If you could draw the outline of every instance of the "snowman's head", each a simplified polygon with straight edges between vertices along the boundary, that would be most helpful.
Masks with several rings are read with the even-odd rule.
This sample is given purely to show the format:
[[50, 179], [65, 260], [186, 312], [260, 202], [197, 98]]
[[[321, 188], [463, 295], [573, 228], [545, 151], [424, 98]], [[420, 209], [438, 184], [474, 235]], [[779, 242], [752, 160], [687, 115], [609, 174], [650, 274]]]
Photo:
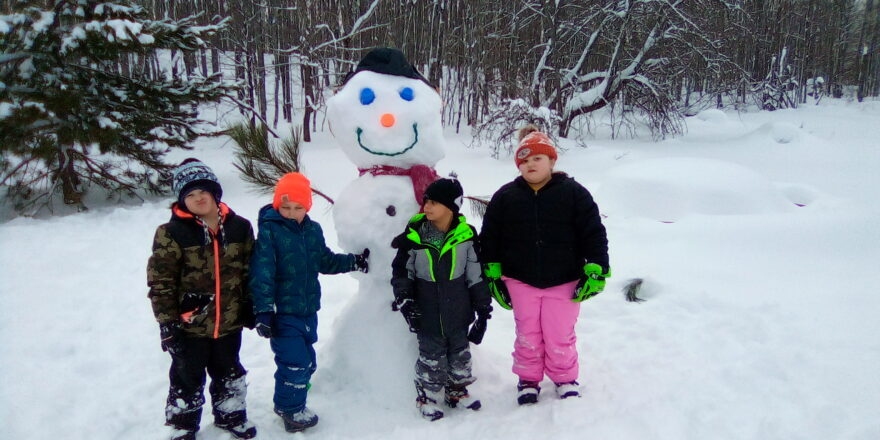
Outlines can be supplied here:
[[369, 53], [339, 91], [327, 103], [327, 115], [333, 134], [350, 160], [361, 169], [379, 165], [390, 165], [404, 167], [416, 165], [434, 166], [445, 155], [441, 121], [441, 97], [403, 57], [402, 53], [393, 49], [378, 49]]

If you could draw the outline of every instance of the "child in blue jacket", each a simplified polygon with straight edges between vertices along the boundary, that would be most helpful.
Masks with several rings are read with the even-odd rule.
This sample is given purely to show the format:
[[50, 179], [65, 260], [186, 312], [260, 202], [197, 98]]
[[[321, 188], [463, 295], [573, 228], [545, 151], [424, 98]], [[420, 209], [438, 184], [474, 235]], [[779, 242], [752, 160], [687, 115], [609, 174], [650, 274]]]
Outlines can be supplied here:
[[259, 213], [259, 231], [251, 262], [249, 285], [252, 293], [257, 330], [260, 336], [270, 338], [277, 368], [275, 375], [274, 411], [283, 419], [287, 432], [298, 432], [317, 424], [319, 418], [305, 405], [310, 378], [316, 369], [316, 357], [313, 345], [317, 340], [317, 312], [320, 308], [320, 289], [318, 273], [333, 274], [359, 270], [367, 273], [369, 249], [365, 249], [363, 254], [335, 254], [326, 246], [321, 226], [306, 215], [312, 204], [310, 181], [300, 173], [287, 173], [277, 183], [272, 204], [264, 206]]

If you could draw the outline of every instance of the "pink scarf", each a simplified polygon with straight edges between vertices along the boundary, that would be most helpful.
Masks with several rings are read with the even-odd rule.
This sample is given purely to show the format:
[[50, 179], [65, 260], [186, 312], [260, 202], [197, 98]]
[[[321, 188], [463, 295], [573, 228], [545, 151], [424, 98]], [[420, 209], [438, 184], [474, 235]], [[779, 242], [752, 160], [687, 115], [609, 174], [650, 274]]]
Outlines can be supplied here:
[[404, 168], [387, 165], [379, 165], [364, 169], [359, 169], [360, 177], [368, 173], [374, 176], [386, 175], [405, 176], [409, 176], [412, 181], [416, 203], [420, 206], [422, 205], [424, 192], [429, 185], [440, 177], [433, 168], [425, 165], [416, 165], [410, 168]]

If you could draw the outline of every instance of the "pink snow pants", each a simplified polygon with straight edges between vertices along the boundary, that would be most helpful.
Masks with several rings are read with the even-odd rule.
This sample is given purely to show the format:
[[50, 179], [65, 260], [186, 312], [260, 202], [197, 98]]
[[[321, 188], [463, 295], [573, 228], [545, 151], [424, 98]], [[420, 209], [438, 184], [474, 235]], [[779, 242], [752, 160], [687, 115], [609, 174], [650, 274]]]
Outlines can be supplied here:
[[555, 383], [571, 382], [577, 379], [579, 370], [575, 330], [575, 326], [580, 310], [580, 304], [571, 301], [577, 281], [542, 289], [534, 287], [512, 278], [503, 277], [512, 301], [516, 330], [516, 338], [512, 355], [514, 360], [512, 371], [519, 376], [521, 380], [539, 382], [543, 379], [545, 373]]

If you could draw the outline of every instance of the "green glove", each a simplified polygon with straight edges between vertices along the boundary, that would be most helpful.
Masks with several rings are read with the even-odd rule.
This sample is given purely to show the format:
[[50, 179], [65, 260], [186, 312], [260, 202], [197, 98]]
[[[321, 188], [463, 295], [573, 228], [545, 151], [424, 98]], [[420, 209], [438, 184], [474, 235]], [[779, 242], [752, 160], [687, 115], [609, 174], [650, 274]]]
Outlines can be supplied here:
[[485, 275], [488, 280], [488, 287], [491, 295], [501, 307], [507, 310], [512, 310], [512, 302], [507, 288], [504, 282], [501, 278], [501, 263], [487, 263], [484, 272]]
[[484, 271], [485, 276], [490, 280], [496, 280], [501, 278], [502, 274], [501, 267], [501, 263], [486, 263]]
[[611, 277], [610, 268], [606, 272], [600, 265], [593, 263], [587, 263], [584, 267], [584, 274], [580, 279], [575, 288], [573, 302], [582, 302], [597, 295], [603, 291], [606, 283], [605, 279]]

